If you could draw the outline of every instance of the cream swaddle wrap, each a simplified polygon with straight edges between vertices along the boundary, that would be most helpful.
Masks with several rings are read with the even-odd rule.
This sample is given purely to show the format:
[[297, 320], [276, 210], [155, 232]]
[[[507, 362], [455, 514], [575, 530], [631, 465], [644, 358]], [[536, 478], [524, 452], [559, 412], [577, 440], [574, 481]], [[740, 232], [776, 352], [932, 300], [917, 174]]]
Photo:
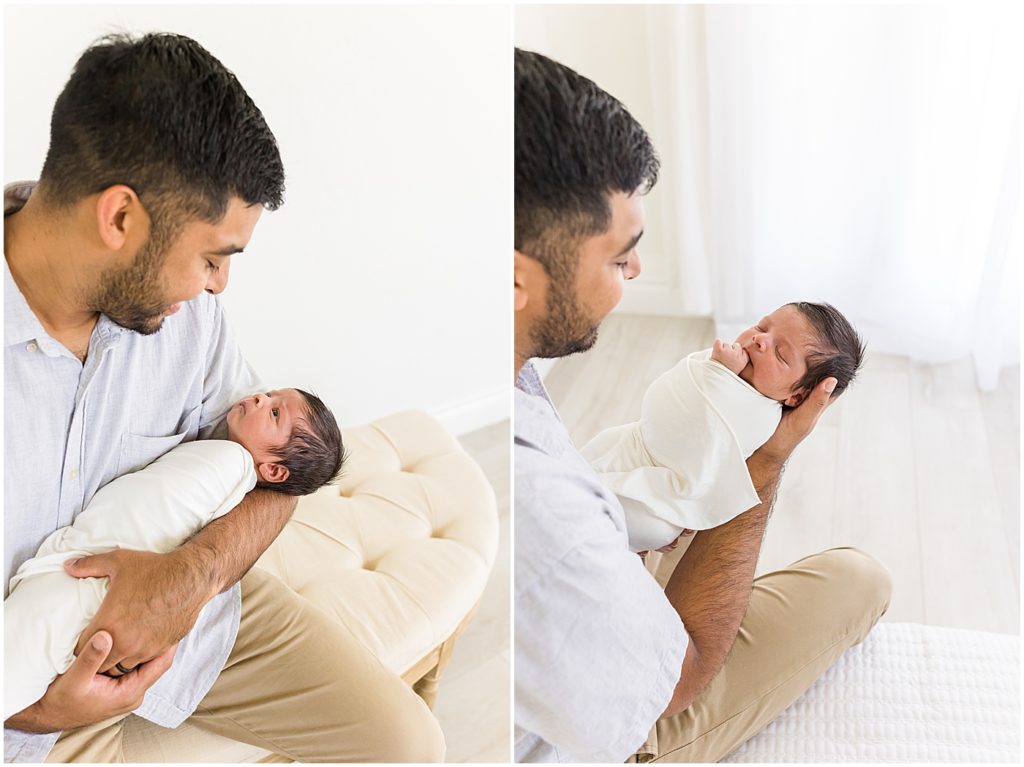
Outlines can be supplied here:
[[166, 553], [176, 548], [193, 533], [236, 506], [257, 483], [252, 455], [242, 445], [224, 440], [200, 440], [179, 445], [143, 469], [120, 477], [101, 488], [70, 526], [55, 530], [41, 545], [36, 556], [22, 563], [11, 580], [10, 593], [4, 604], [5, 618], [4, 720], [41, 698], [52, 680], [70, 667], [78, 638], [97, 611], [108, 589], [109, 578], [74, 578], [66, 574], [62, 564], [69, 559], [120, 549], [129, 549]]
[[615, 492], [624, 506], [631, 551], [656, 550], [674, 541], [684, 529], [705, 529], [717, 526], [760, 503], [744, 461], [772, 436], [781, 416], [781, 404], [765, 396], [720, 363], [711, 359], [711, 349], [692, 353], [654, 381], [644, 394], [639, 421], [603, 430], [580, 450], [607, 486]]

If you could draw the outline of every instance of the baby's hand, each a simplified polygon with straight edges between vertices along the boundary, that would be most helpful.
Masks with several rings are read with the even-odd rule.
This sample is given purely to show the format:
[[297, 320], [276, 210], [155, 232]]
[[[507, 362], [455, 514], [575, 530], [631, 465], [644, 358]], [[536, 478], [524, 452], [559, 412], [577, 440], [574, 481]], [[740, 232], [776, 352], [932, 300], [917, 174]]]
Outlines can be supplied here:
[[724, 343], [717, 339], [714, 342], [711, 357], [714, 360], [722, 364], [735, 374], [739, 374], [744, 369], [748, 363], [749, 357], [746, 351], [741, 347], [739, 343]]

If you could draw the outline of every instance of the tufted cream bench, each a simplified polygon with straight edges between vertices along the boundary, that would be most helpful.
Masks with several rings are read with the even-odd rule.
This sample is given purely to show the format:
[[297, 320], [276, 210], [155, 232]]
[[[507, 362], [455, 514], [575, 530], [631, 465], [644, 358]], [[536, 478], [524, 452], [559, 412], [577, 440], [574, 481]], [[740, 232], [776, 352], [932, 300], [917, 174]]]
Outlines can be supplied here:
[[[432, 706], [438, 681], [456, 638], [472, 614], [486, 584], [497, 549], [497, 516], [494, 493], [480, 468], [436, 421], [421, 412], [404, 412], [343, 432], [349, 458], [340, 483], [301, 499], [292, 520], [255, 566], [268, 570], [347, 627], [390, 668], [402, 676]], [[203, 731], [187, 721], [175, 730], [165, 730], [133, 716], [126, 723], [124, 745], [127, 762], [243, 762], [280, 760], [269, 752]]]

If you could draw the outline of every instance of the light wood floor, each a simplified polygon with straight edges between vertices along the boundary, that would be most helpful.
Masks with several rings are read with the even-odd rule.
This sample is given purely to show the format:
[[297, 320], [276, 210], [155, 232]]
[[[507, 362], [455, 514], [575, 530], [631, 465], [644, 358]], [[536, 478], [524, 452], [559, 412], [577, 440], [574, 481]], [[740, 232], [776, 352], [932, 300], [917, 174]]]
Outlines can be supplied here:
[[[1020, 634], [1020, 423], [1019, 366], [1004, 372], [997, 392], [988, 394], [977, 392], [970, 361], [939, 365], [914, 364], [908, 358], [869, 354], [858, 380], [831, 408], [789, 461], [758, 565], [758, 574], [777, 569], [812, 552], [839, 545], [858, 546], [883, 562], [894, 576], [894, 600], [884, 620]], [[686, 354], [712, 345], [712, 321], [616, 314], [606, 319], [594, 350], [558, 361], [544, 380], [576, 444], [580, 446], [602, 428], [637, 419], [645, 387]]]
[[499, 516], [499, 543], [495, 565], [476, 614], [456, 644], [449, 664], [441, 677], [435, 711], [446, 737], [448, 762], [511, 762], [510, 698], [511, 694], [510, 557], [510, 426], [508, 420], [463, 436], [459, 442], [481, 466], [495, 490]]

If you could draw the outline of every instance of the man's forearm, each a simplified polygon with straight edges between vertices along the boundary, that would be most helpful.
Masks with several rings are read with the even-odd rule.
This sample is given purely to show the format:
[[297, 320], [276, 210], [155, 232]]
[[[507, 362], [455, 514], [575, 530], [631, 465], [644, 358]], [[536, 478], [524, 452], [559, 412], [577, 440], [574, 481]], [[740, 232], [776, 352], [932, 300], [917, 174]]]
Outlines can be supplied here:
[[248, 493], [240, 504], [227, 514], [213, 521], [195, 534], [174, 553], [186, 562], [195, 566], [195, 571], [208, 575], [212, 596], [225, 590], [241, 579], [282, 530], [293, 512], [297, 502], [295, 497], [258, 488]]
[[684, 709], [719, 671], [736, 638], [740, 624], [749, 602], [753, 578], [766, 526], [781, 472], [781, 464], [756, 453], [746, 462], [762, 503], [715, 528], [697, 532], [666, 586], [666, 595], [681, 617], [690, 639], [691, 646], [687, 654], [693, 662], [684, 674], [668, 714]]

